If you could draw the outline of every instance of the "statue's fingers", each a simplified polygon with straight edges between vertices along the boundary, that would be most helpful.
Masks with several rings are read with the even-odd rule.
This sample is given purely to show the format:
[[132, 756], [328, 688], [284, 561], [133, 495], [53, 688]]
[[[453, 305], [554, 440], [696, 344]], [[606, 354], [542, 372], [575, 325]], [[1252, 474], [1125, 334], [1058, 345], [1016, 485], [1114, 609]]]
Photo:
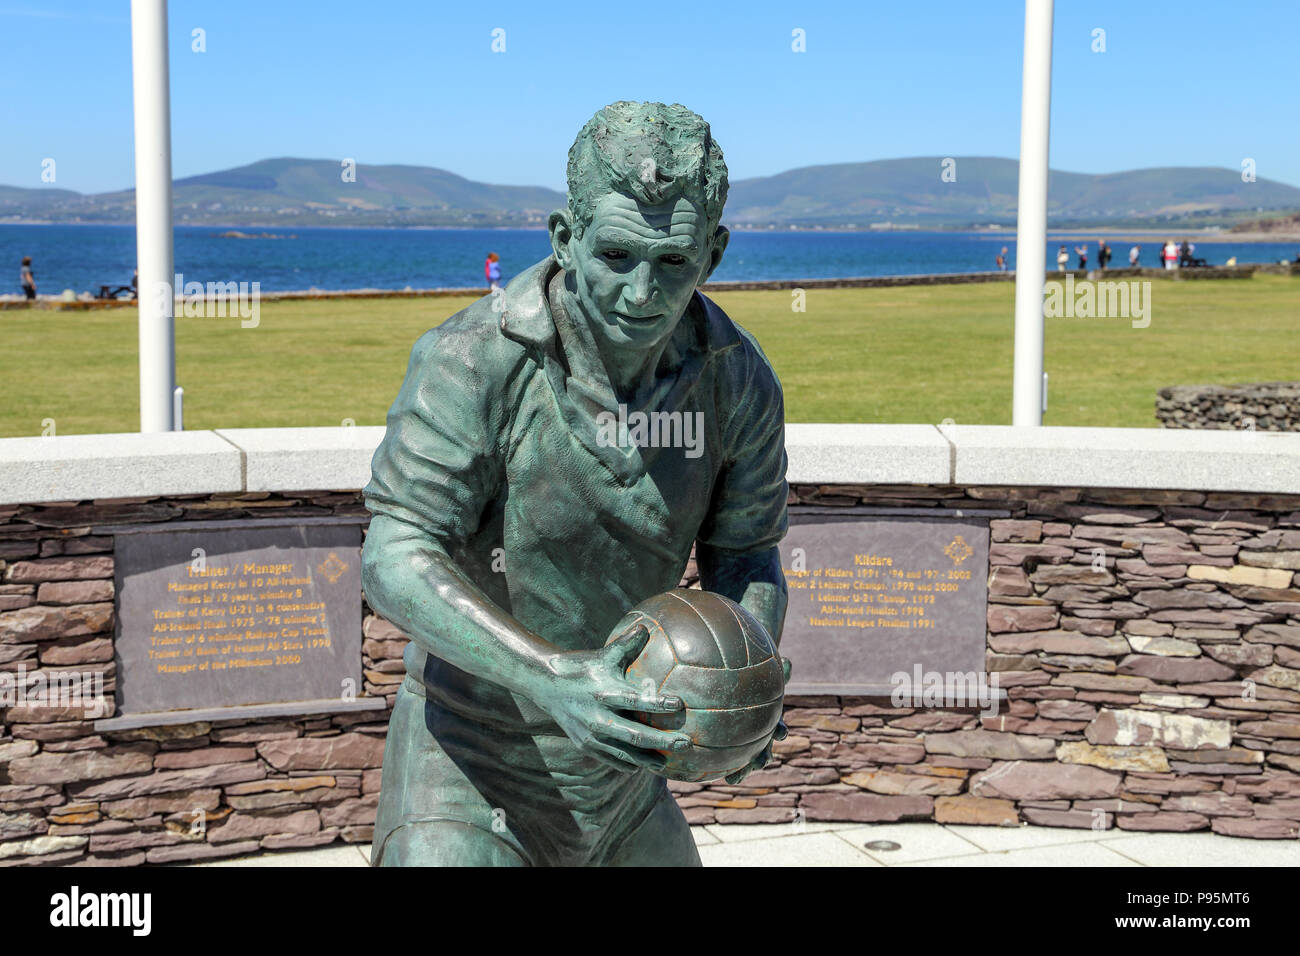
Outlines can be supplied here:
[[612, 640], [607, 645], [613, 661], [619, 665], [620, 672], [624, 671], [639, 655], [649, 641], [650, 633], [647, 627], [638, 621], [629, 625]]
[[684, 734], [660, 730], [638, 722], [619, 717], [612, 717], [601, 726], [598, 731], [601, 735], [640, 750], [651, 751], [686, 751], [691, 745], [691, 738]]
[[681, 710], [685, 704], [680, 697], [650, 693], [644, 693], [637, 689], [615, 691], [602, 691], [595, 694], [597, 700], [611, 709], [651, 713], [671, 713]]
[[598, 738], [593, 738], [590, 744], [591, 748], [607, 756], [620, 769], [626, 772], [642, 768], [654, 771], [662, 768], [666, 762], [665, 758], [661, 755], [656, 753], [645, 753], [608, 743]]
[[738, 785], [749, 773], [752, 767], [748, 766], [729, 775], [724, 778], [725, 782], [730, 785]]

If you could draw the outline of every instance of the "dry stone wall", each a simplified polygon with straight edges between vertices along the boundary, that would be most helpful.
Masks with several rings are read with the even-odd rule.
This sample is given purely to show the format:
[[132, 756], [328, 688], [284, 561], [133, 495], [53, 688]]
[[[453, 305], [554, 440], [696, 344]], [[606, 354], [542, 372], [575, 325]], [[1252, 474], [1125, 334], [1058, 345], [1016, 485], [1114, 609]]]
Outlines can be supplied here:
[[1275, 382], [1232, 386], [1173, 386], [1161, 389], [1157, 396], [1156, 415], [1164, 428], [1253, 430], [1260, 431], [1300, 431], [1300, 382]]
[[[691, 822], [752, 823], [924, 820], [1004, 826], [1037, 825], [1175, 831], [1209, 830], [1234, 836], [1287, 839], [1300, 830], [1300, 496], [1105, 489], [829, 485], [792, 488], [792, 504], [1002, 508], [1012, 514], [992, 521], [986, 665], [1008, 697], [997, 717], [962, 709], [894, 707], [888, 699], [805, 697], [787, 699], [788, 738], [777, 745], [774, 764], [737, 785], [672, 785]], [[0, 706], [0, 865], [165, 863], [371, 839], [388, 712], [196, 723], [101, 733], [75, 708]], [[113, 690], [113, 538], [101, 529], [114, 524], [206, 519], [364, 514], [358, 493], [321, 491], [287, 495], [220, 495], [0, 507], [0, 670], [33, 681], [98, 673]], [[363, 607], [365, 693], [391, 702], [401, 677], [405, 636]]]

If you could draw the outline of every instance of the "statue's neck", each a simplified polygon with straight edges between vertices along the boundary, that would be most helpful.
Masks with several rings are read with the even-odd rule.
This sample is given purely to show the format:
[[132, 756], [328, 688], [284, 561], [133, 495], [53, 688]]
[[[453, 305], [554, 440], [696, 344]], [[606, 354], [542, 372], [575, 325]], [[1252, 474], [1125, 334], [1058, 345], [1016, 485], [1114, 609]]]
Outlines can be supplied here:
[[619, 348], [592, 331], [592, 323], [604, 320], [587, 315], [578, 297], [559, 281], [552, 298], [557, 328], [571, 375], [598, 387], [608, 387], [613, 403], [639, 407], [642, 403], [639, 399], [652, 394], [658, 369], [671, 335], [651, 348]]

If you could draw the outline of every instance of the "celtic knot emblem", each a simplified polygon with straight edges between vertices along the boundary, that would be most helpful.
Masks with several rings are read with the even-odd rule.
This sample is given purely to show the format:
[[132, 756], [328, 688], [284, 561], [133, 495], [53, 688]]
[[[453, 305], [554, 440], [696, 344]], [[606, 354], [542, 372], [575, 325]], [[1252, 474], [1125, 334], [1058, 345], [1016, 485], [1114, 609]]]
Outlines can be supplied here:
[[944, 549], [944, 553], [953, 561], [954, 565], [959, 565], [967, 558], [973, 554], [973, 549], [966, 543], [961, 535], [957, 535]]
[[334, 552], [331, 552], [327, 558], [321, 564], [317, 566], [317, 571], [327, 578], [330, 583], [336, 583], [343, 573], [348, 570], [348, 565], [343, 562]]

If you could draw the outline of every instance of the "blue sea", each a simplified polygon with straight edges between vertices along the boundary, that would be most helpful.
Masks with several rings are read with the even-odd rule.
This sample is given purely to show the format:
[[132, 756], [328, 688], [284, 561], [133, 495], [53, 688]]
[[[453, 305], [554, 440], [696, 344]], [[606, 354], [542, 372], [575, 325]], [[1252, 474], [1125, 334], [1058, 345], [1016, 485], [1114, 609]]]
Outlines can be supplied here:
[[[225, 238], [231, 227], [185, 226], [175, 229], [175, 268], [188, 282], [259, 282], [262, 291], [475, 287], [484, 285], [483, 262], [487, 252], [498, 252], [506, 280], [549, 254], [547, 234], [539, 229], [236, 228], [246, 234], [274, 233], [286, 238]], [[714, 280], [768, 280], [993, 271], [995, 255], [1006, 245], [1014, 269], [1016, 244], [1011, 234], [908, 231], [904, 232], [735, 231]], [[0, 293], [18, 294], [20, 258], [30, 254], [40, 294], [95, 291], [103, 284], [129, 285], [136, 253], [133, 225], [4, 225], [0, 225]], [[1195, 240], [1197, 255], [1216, 265], [1235, 255], [1240, 262], [1274, 262], [1296, 258], [1300, 242], [1266, 243]], [[1074, 246], [1087, 242], [1094, 268], [1097, 241], [1049, 237], [1048, 269], [1055, 267], [1056, 250], [1064, 243], [1075, 266]], [[1112, 238], [1113, 267], [1126, 266], [1131, 242]], [[1155, 266], [1159, 238], [1141, 239], [1143, 265]]]

